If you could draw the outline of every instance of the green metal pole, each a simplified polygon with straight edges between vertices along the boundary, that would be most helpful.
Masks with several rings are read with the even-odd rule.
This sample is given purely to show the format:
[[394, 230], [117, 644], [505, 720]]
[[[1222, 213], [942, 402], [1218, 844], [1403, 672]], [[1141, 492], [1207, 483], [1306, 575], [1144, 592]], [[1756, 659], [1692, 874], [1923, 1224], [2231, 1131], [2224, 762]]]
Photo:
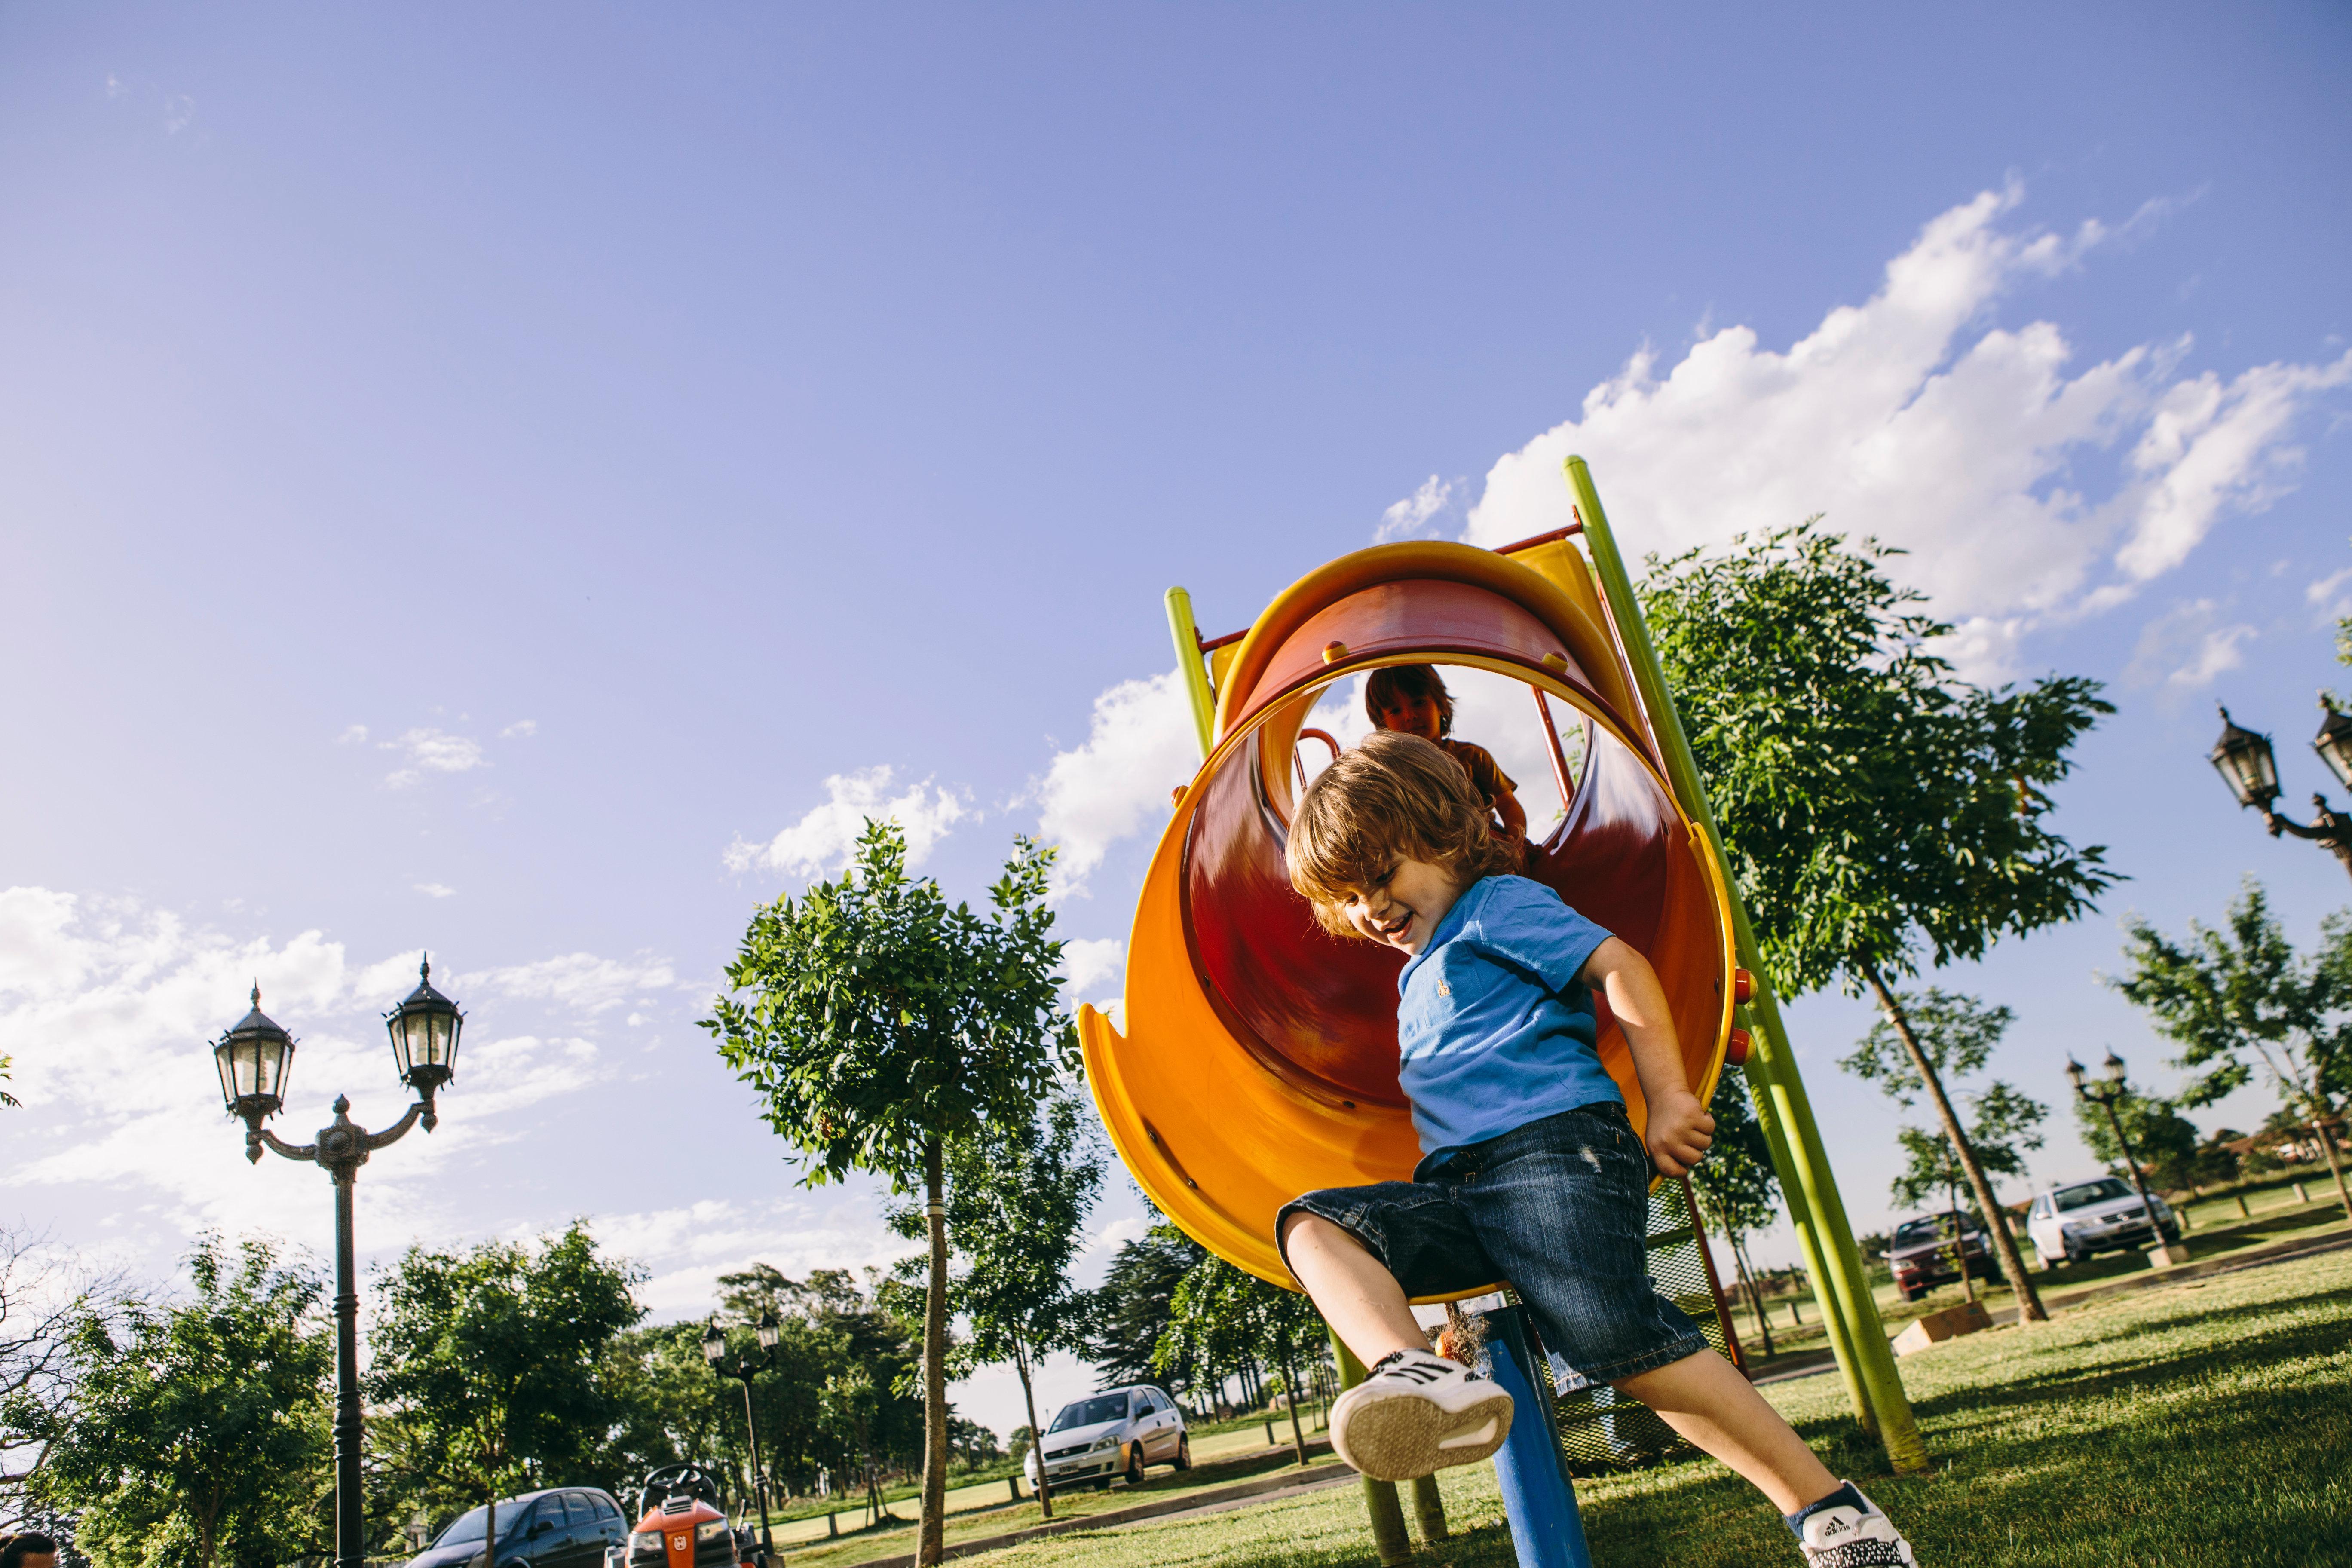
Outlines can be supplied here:
[[1189, 592], [1180, 585], [1167, 589], [1164, 597], [1168, 618], [1177, 657], [1177, 671], [1183, 683], [1196, 726], [1198, 740], [1204, 761], [1213, 746], [1214, 700], [1210, 688]]
[[1805, 1264], [1809, 1284], [1822, 1314], [1825, 1334], [1858, 1423], [1873, 1436], [1878, 1436], [1878, 1421], [1861, 1375], [1846, 1319], [1839, 1309], [1824, 1251], [1806, 1205], [1797, 1198], [1805, 1190], [1765, 1072], [1752, 1057], [1746, 1081], [1782, 1192], [1790, 1196], [1790, 1215]]
[[[1929, 1464], [1802, 1084], [1743, 901], [1733, 888], [1729, 898], [1739, 959], [1754, 984], [1748, 1008], [1759, 1024], [1751, 1060], [1760, 1062], [1782, 1127], [1835, 1300], [1845, 1319], [1850, 1351], [1892, 1466], [1899, 1474], [1924, 1471]], [[1688, 812], [1706, 834], [1720, 863], [1727, 866], [1718, 828], [1624, 565], [1584, 460], [1571, 456], [1565, 464], [1567, 480], [1579, 504], [1588, 546], [1665, 763], [1670, 782]]]
[[[1363, 1476], [1361, 1482], [1381, 1568], [1390, 1568], [1411, 1563], [1412, 1554], [1396, 1485]], [[1356, 1385], [1367, 1376], [1364, 1366], [1335, 1332], [1330, 1337], [1342, 1391]]]

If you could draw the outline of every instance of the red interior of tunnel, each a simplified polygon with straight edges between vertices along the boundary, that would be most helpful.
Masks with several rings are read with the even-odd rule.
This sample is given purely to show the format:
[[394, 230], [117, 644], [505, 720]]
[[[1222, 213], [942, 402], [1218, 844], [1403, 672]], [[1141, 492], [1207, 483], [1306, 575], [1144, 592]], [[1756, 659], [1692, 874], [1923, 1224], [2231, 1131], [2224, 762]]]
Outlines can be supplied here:
[[[1283, 858], [1287, 821], [1266, 787], [1265, 724], [1299, 721], [1297, 705], [1271, 700], [1317, 674], [1321, 647], [1335, 639], [1365, 655], [1476, 653], [1533, 664], [1558, 645], [1526, 612], [1480, 590], [1452, 584], [1387, 584], [1352, 595], [1307, 621], [1267, 666], [1266, 679], [1245, 710], [1260, 725], [1225, 753], [1211, 776], [1195, 785], [1196, 805], [1184, 848], [1183, 922], [1192, 960], [1209, 999], [1230, 1032], [1261, 1064], [1300, 1091], [1332, 1103], [1402, 1104], [1396, 1062], [1395, 981], [1403, 959], [1391, 950], [1325, 933], [1288, 882]], [[1529, 871], [1581, 912], [1647, 953], [1660, 931], [1679, 816], [1646, 766], [1603, 727], [1591, 730], [1585, 766], [1563, 819], [1541, 847]]]

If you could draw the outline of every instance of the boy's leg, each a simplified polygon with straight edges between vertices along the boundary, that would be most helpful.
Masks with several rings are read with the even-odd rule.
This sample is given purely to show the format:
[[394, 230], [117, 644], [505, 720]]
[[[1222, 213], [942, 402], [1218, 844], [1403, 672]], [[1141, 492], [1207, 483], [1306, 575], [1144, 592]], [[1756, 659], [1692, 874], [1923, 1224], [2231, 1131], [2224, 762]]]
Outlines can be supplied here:
[[[1278, 1218], [1276, 1234], [1289, 1268], [1340, 1340], [1367, 1363], [1368, 1375], [1334, 1403], [1330, 1427], [1335, 1449], [1343, 1460], [1377, 1480], [1405, 1480], [1487, 1458], [1505, 1442], [1513, 1414], [1510, 1395], [1462, 1364], [1432, 1354], [1391, 1258], [1424, 1289], [1447, 1289], [1446, 1270], [1430, 1267], [1433, 1247], [1473, 1269], [1467, 1289], [1486, 1279], [1475, 1240], [1449, 1200], [1434, 1189], [1388, 1183], [1381, 1187], [1307, 1194]], [[1368, 1226], [1366, 1240], [1331, 1214]], [[1316, 1203], [1336, 1205], [1318, 1214]]]
[[1389, 1269], [1353, 1236], [1335, 1223], [1310, 1213], [1295, 1212], [1287, 1216], [1277, 1241], [1293, 1272], [1335, 1333], [1369, 1367], [1398, 1350], [1427, 1350], [1428, 1342], [1410, 1309], [1405, 1293]]
[[1758, 1487], [1782, 1514], [1791, 1514], [1835, 1491], [1840, 1484], [1781, 1416], [1727, 1360], [1709, 1350], [1613, 1383], [1612, 1386], [1646, 1405], [1681, 1436]]

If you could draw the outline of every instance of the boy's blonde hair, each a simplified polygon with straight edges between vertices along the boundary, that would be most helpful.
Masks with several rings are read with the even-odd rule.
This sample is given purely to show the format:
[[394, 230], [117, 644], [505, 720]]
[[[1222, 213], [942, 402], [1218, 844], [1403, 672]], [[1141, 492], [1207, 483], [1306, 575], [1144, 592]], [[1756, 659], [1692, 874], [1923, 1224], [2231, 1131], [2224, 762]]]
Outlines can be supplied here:
[[1490, 834], [1487, 809], [1460, 763], [1433, 742], [1401, 731], [1377, 731], [1319, 773], [1300, 799], [1286, 847], [1286, 868], [1293, 887], [1312, 904], [1318, 923], [1339, 936], [1360, 936], [1341, 912], [1349, 889], [1370, 889], [1404, 857], [1440, 865], [1465, 887], [1486, 875], [1517, 869], [1517, 856]]

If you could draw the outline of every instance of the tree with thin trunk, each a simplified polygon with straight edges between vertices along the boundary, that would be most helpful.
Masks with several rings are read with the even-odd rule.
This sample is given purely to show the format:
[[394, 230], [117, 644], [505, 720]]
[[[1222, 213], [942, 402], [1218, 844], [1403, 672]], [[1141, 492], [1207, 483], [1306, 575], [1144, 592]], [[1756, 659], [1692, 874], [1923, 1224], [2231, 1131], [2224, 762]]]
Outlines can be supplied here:
[[[1940, 1083], [1947, 1086], [1982, 1071], [2015, 1016], [2010, 1008], [1932, 987], [1920, 994], [1897, 994], [1896, 1003]], [[2048, 1107], [1997, 1079], [1962, 1096], [1972, 1103], [1967, 1142], [1979, 1169], [1987, 1178], [2025, 1174], [2024, 1151], [2042, 1148]], [[1941, 1194], [1952, 1214], [1974, 1211], [1989, 1237], [1993, 1233], [1985, 1201], [1969, 1182], [1958, 1147], [1947, 1132], [1905, 1126], [1897, 1133], [1907, 1163], [1891, 1184], [1891, 1195], [1903, 1206], [1920, 1206]], [[1878, 1087], [1904, 1109], [1914, 1106], [1927, 1087], [1892, 1021], [1883, 1017], [1840, 1066]], [[1974, 1281], [1958, 1224], [1953, 1220], [1949, 1239], [1967, 1297], [1975, 1300]], [[1958, 1188], [1970, 1185], [1970, 1202], [1960, 1203]]]
[[882, 1175], [897, 1193], [921, 1192], [929, 1252], [924, 1325], [925, 1459], [918, 1563], [925, 1568], [941, 1560], [946, 1475], [949, 1246], [945, 1196], [948, 1145], [1030, 1119], [1036, 1103], [1078, 1069], [1075, 1029], [1060, 1005], [1061, 949], [1045, 900], [1053, 849], [1022, 837], [992, 892], [989, 914], [950, 903], [935, 880], [908, 876], [905, 833], [893, 824], [868, 821], [845, 875], [757, 910], [708, 1020], [723, 1058], [761, 1098], [765, 1119], [800, 1153], [804, 1184], [844, 1181], [853, 1170]]
[[[966, 1266], [950, 1282], [950, 1301], [968, 1331], [950, 1353], [950, 1369], [959, 1377], [979, 1367], [1010, 1361], [1021, 1382], [1030, 1431], [1042, 1431], [1033, 1389], [1038, 1359], [1055, 1351], [1079, 1348], [1089, 1297], [1073, 1287], [1069, 1277], [1103, 1181], [1105, 1163], [1087, 1108], [1066, 1088], [1039, 1105], [1033, 1118], [952, 1143], [949, 1152], [948, 1219], [955, 1250]], [[1051, 1488], [1041, 1458], [1037, 1491], [1044, 1518], [1053, 1518]], [[892, 1215], [893, 1228], [911, 1237], [920, 1216], [904, 1209]]]
[[2174, 1065], [2198, 1070], [2176, 1097], [2185, 1105], [2210, 1105], [2254, 1079], [2258, 1067], [2279, 1096], [2315, 1132], [2348, 1219], [2352, 1219], [2352, 1197], [2331, 1130], [2352, 1090], [2352, 913], [2339, 911], [2324, 921], [2319, 952], [2301, 957], [2270, 910], [2261, 883], [2248, 877], [2221, 931], [2192, 921], [2189, 942], [2178, 943], [2141, 919], [2126, 922], [2128, 973], [2109, 983], [2151, 1016], [2158, 1030], [2183, 1047]]
[[1767, 1140], [1738, 1078], [1728, 1070], [1723, 1074], [1708, 1110], [1716, 1120], [1714, 1141], [1701, 1163], [1690, 1172], [1691, 1184], [1706, 1219], [1719, 1232], [1731, 1250], [1739, 1288], [1755, 1317], [1766, 1357], [1774, 1353], [1765, 1306], [1746, 1256], [1745, 1235], [1769, 1226], [1776, 1219], [1780, 1194]]
[[1955, 629], [1918, 610], [1923, 595], [1894, 586], [1880, 563], [1898, 552], [1867, 541], [1854, 549], [1805, 522], [1704, 560], [1695, 552], [1651, 566], [1643, 604], [1721, 826], [1731, 870], [1755, 916], [1764, 960], [1778, 992], [1791, 997], [1832, 983], [1874, 998], [1911, 1061], [1981, 1208], [2025, 1322], [2046, 1316], [1958, 1116], [1894, 987], [1920, 967], [1979, 959], [1997, 939], [2080, 918], [2116, 879], [2098, 847], [2075, 847], [2048, 826], [2049, 787], [2069, 774], [2073, 744], [2111, 707], [2086, 678], [2048, 677], [2022, 688], [1981, 689], [1959, 680], [1933, 648]]

